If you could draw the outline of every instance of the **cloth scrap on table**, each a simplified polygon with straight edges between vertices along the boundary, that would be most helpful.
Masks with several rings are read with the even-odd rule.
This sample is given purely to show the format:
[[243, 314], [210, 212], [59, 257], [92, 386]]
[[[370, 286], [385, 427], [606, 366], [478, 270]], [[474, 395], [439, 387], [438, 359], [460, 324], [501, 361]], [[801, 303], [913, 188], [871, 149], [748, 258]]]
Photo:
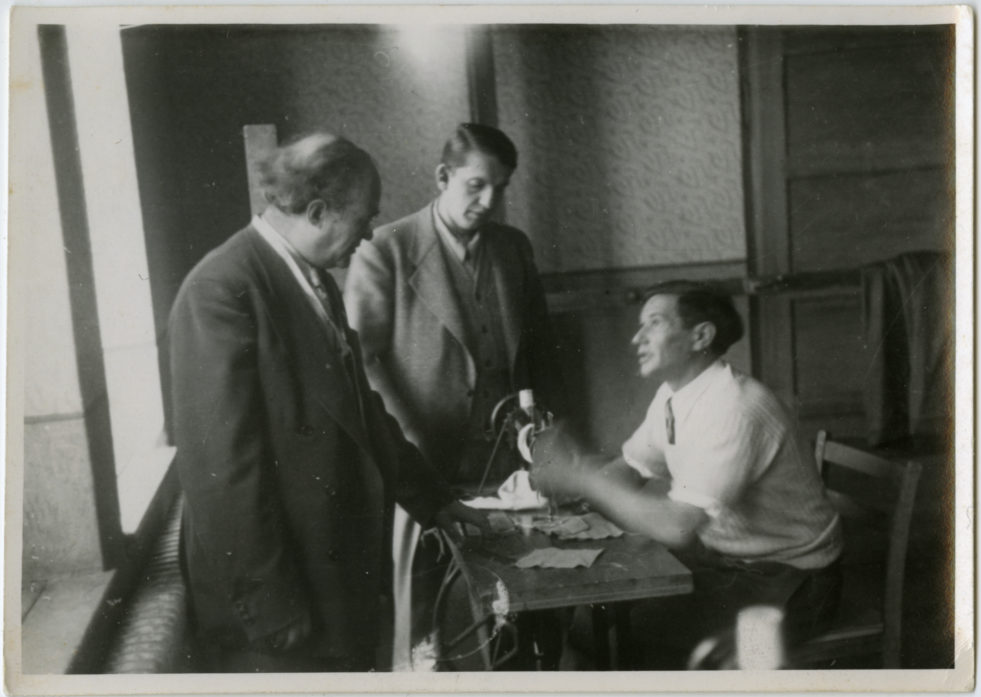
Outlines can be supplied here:
[[504, 481], [497, 491], [497, 496], [489, 497], [479, 497], [463, 501], [464, 504], [470, 507], [480, 509], [513, 510], [515, 511], [546, 508], [548, 500], [538, 492], [532, 489], [527, 470], [517, 470]]
[[516, 561], [515, 565], [520, 568], [540, 567], [545, 568], [573, 568], [579, 566], [590, 567], [603, 550], [599, 549], [564, 549], [549, 547], [550, 548], [537, 549]]
[[561, 538], [565, 538], [587, 530], [590, 525], [579, 516], [564, 516], [562, 517], [536, 520], [532, 523], [532, 527], [537, 530], [546, 534], [551, 534]]
[[580, 516], [569, 516], [548, 520], [535, 521], [532, 527], [544, 533], [553, 535], [562, 540], [590, 540], [620, 537], [624, 532], [597, 512], [591, 512]]
[[586, 529], [567, 535], [560, 535], [560, 539], [579, 540], [589, 540], [621, 537], [624, 533], [621, 529], [600, 514], [595, 512], [591, 512], [581, 516], [581, 520], [588, 525]]

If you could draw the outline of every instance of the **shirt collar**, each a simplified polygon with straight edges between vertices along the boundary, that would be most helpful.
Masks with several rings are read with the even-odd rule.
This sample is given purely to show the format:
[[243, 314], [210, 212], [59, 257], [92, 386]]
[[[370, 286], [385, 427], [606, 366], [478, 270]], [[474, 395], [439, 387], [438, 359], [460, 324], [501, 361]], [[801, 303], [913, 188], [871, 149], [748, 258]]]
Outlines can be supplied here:
[[259, 215], [255, 215], [252, 220], [252, 224], [260, 234], [282, 258], [290, 257], [297, 264], [308, 282], [313, 282], [316, 272], [316, 267], [308, 262], [296, 249], [288, 239], [267, 221]]
[[668, 392], [668, 396], [671, 400], [672, 411], [676, 419], [681, 419], [685, 417], [694, 405], [710, 386], [724, 375], [729, 372], [729, 364], [720, 357], [707, 367], [692, 380], [677, 391], [673, 391], [665, 384]]
[[438, 213], [435, 201], [432, 205], [432, 215], [435, 229], [446, 247], [450, 250], [459, 261], [463, 262], [466, 259], [468, 252], [472, 259], [476, 257], [479, 248], [479, 244], [481, 236], [479, 231], [473, 235], [469, 242], [465, 244], [451, 232]]

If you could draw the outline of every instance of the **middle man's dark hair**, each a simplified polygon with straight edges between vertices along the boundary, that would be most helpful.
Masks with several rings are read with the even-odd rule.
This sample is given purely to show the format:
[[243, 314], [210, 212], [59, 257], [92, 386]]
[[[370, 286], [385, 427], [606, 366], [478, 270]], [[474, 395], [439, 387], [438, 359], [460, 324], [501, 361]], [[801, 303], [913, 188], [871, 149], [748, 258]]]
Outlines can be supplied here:
[[518, 159], [517, 150], [514, 144], [507, 135], [495, 127], [474, 123], [462, 123], [457, 128], [453, 135], [447, 140], [444, 146], [441, 159], [441, 163], [451, 168], [462, 166], [470, 152], [477, 151], [496, 157], [502, 164], [512, 170], [516, 168]]
[[744, 327], [742, 319], [735, 307], [729, 294], [708, 283], [683, 280], [675, 280], [660, 283], [645, 290], [644, 302], [657, 295], [671, 295], [677, 297], [677, 310], [684, 326], [689, 329], [702, 322], [711, 322], [715, 328], [715, 336], [708, 350], [718, 357], [722, 355], [744, 335]]

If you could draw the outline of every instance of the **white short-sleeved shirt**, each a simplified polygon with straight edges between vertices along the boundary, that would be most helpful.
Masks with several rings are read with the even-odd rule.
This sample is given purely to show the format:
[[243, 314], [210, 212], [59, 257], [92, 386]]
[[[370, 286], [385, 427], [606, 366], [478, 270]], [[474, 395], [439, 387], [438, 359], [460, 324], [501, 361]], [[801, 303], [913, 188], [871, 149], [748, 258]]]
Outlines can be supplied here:
[[[792, 420], [774, 394], [757, 381], [719, 359], [676, 393], [663, 383], [654, 398], [643, 423], [622, 447], [625, 461], [643, 476], [670, 479], [669, 498], [704, 509], [710, 521], [697, 533], [705, 546], [727, 556], [747, 561], [776, 561], [802, 568], [820, 568], [832, 562], [841, 553], [841, 522], [828, 500], [811, 454], [800, 446]], [[674, 422], [674, 444], [668, 442], [666, 403], [670, 397]]]

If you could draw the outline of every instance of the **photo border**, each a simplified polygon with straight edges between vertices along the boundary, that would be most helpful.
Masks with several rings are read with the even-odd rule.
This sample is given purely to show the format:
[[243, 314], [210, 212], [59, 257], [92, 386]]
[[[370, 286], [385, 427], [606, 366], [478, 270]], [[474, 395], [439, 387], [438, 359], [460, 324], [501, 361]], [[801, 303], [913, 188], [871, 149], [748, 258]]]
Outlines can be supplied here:
[[[16, 694], [175, 694], [456, 692], [461, 693], [761, 691], [963, 691], [973, 685], [975, 653], [974, 638], [974, 426], [975, 422], [974, 331], [975, 322], [974, 197], [975, 50], [974, 19], [968, 6], [871, 6], [867, 7], [773, 6], [687, 6], [490, 5], [222, 6], [67, 7], [16, 7], [10, 17], [11, 74], [16, 75], [25, 43], [16, 39], [39, 23], [91, 26], [149, 23], [210, 24], [391, 23], [396, 13], [400, 24], [604, 23], [714, 25], [849, 25], [949, 23], [956, 26], [956, 161], [956, 295], [955, 318], [957, 333], [955, 397], [955, 668], [951, 670], [788, 671], [769, 673], [692, 672], [570, 673], [397, 673], [284, 675], [24, 675], [20, 673], [20, 592], [23, 509], [23, 362], [28, 348], [22, 342], [27, 303], [20, 278], [30, 270], [15, 232], [22, 221], [11, 217], [6, 237], [8, 272], [6, 368], [6, 452], [4, 616], [5, 687]], [[29, 162], [9, 162], [8, 194]], [[21, 86], [10, 84], [7, 92], [13, 112]]]

